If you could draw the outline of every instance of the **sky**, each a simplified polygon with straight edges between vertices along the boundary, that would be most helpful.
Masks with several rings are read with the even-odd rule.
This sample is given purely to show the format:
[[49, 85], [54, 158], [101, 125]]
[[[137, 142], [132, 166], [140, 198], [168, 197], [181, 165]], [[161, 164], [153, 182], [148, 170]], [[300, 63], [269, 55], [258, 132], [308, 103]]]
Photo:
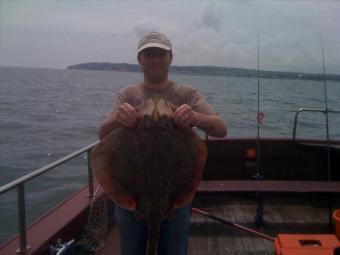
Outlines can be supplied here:
[[116, 1], [64, 0], [58, 1], [40, 0], [10, 1], [0, 0], [0, 66], [40, 67], [47, 68], [66, 68], [70, 65], [89, 62], [136, 63], [137, 45], [142, 33], [155, 30], [165, 33], [173, 43], [174, 65], [210, 65], [232, 67], [257, 68], [257, 52], [259, 40], [260, 54], [260, 69], [268, 70], [322, 73], [322, 47], [324, 51], [326, 72], [340, 74], [340, 0], [327, 1], [323, 0], [270, 0], [258, 1], [254, 0], [222, 1], [165, 1]]

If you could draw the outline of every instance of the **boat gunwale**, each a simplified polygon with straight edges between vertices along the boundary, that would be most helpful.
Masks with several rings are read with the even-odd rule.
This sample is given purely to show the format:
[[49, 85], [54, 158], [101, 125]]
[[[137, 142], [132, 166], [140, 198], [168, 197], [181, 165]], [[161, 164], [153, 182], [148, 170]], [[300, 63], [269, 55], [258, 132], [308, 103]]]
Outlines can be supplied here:
[[[261, 139], [261, 141], [266, 142], [266, 141], [278, 143], [281, 142], [288, 143], [292, 143], [314, 145], [321, 145], [325, 144], [323, 139], [298, 139], [293, 141], [291, 138], [266, 137]], [[27, 229], [27, 234], [33, 227], [39, 227], [39, 223], [43, 220], [49, 218], [56, 211], [64, 205], [80, 192], [76, 192], [61, 203], [44, 214], [31, 224]], [[251, 143], [256, 141], [256, 138], [252, 137], [244, 137], [240, 138], [234, 137], [230, 137], [226, 138], [209, 138], [207, 142], [215, 143], [226, 142], [224, 143], [235, 141], [242, 143], [250, 142]], [[19, 247], [19, 236], [17, 235], [1, 244], [0, 245], [0, 251], [9, 251], [14, 253], [15, 249]], [[79, 211], [79, 215], [87, 209], [88, 209], [90, 201], [86, 195], [86, 204], [83, 209]], [[332, 140], [332, 144], [340, 145], [340, 140]], [[34, 246], [30, 249], [27, 254], [33, 254]], [[56, 232], [50, 236], [54, 236], [61, 232]], [[85, 186], [82, 190], [86, 189], [89, 186]], [[71, 205], [70, 210], [74, 210]], [[28, 245], [32, 245], [29, 242]], [[11, 247], [11, 249], [7, 248]]]

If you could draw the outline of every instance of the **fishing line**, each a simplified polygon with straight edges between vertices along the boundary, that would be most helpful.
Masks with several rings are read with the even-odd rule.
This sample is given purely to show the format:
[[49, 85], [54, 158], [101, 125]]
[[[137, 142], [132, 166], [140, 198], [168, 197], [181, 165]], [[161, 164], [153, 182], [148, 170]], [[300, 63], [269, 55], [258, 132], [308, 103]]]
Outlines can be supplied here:
[[327, 149], [327, 175], [328, 181], [331, 181], [331, 177], [330, 160], [330, 146], [329, 131], [329, 127], [328, 110], [329, 112], [328, 106], [327, 87], [325, 62], [324, 55], [324, 50], [322, 37], [320, 34], [321, 49], [322, 57], [323, 71], [324, 91], [324, 95], [325, 109], [324, 114], [325, 112], [326, 124], [326, 129]]

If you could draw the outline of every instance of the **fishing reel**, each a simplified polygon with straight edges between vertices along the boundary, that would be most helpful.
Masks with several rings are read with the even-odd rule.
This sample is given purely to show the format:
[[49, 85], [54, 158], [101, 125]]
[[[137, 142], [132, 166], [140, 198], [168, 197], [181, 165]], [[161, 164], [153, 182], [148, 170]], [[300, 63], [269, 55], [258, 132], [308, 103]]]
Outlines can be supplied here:
[[50, 245], [50, 255], [88, 255], [92, 253], [87, 249], [81, 245], [77, 244], [75, 239], [73, 239], [67, 242], [63, 243], [62, 243], [60, 237], [57, 241], [56, 245]]
[[74, 245], [75, 241], [73, 238], [72, 240], [68, 242], [62, 243], [60, 238], [56, 241], [58, 242], [54, 245], [50, 245], [50, 255], [62, 255], [73, 254], [73, 252], [70, 253], [71, 250], [73, 250], [72, 248]]

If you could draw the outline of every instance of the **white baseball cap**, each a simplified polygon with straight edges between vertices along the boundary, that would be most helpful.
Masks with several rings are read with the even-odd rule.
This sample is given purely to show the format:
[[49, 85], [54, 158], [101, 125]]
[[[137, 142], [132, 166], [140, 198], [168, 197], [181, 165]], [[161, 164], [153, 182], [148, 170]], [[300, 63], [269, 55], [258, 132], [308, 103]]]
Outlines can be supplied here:
[[160, 48], [165, 50], [170, 51], [172, 50], [172, 46], [170, 41], [166, 35], [165, 34], [154, 31], [150, 32], [148, 32], [144, 34], [139, 42], [138, 47], [138, 53], [147, 48], [156, 47], [156, 48]]

